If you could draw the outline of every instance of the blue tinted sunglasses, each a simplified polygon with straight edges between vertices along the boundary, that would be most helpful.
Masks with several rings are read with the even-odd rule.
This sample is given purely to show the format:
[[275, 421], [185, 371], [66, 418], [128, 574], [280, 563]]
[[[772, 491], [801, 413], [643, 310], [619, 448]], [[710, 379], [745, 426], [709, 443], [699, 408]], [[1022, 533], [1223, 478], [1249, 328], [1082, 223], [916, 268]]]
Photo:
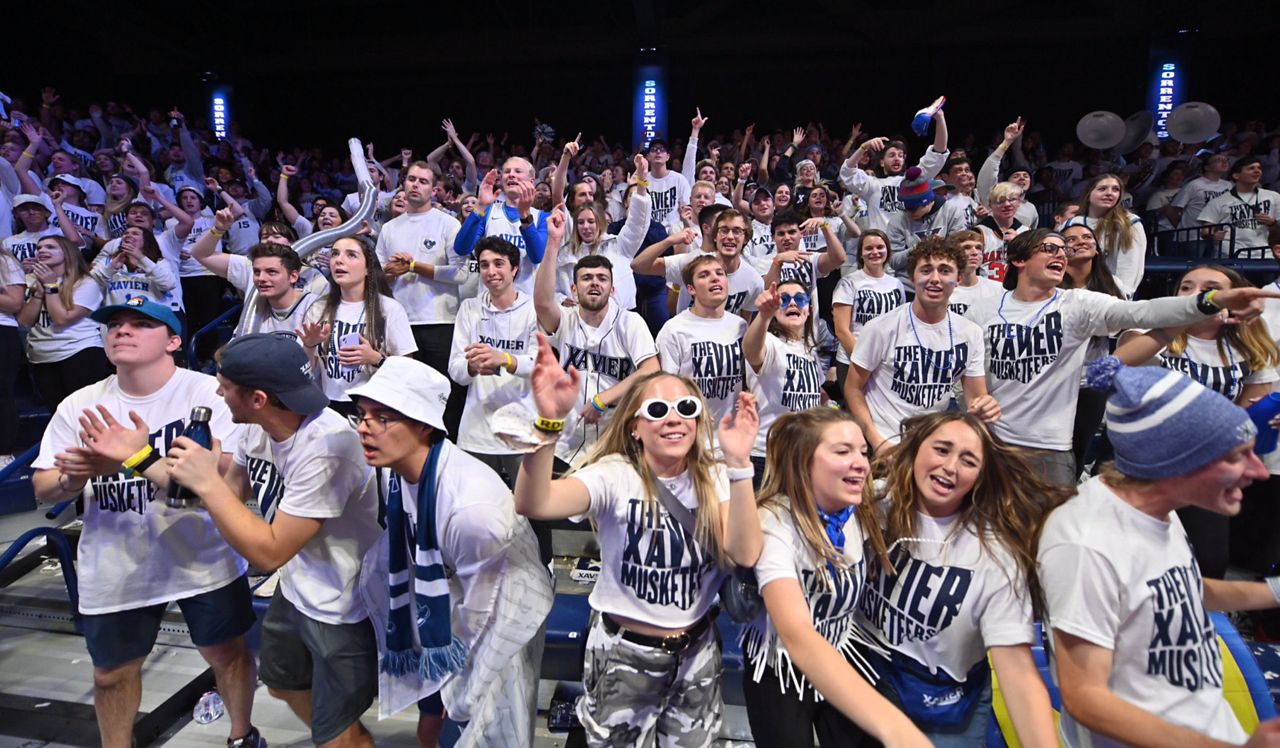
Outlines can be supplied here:
[[786, 293], [781, 293], [779, 296], [781, 308], [785, 308], [793, 303], [800, 309], [805, 309], [809, 304], [810, 298], [807, 292], [799, 292], [794, 294]]

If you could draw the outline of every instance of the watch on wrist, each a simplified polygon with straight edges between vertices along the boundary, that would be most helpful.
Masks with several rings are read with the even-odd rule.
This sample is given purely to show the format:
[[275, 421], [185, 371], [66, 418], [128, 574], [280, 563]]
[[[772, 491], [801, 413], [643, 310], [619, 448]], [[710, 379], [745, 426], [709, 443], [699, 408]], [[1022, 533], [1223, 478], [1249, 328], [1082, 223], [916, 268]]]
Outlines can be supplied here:
[[1217, 303], [1214, 298], [1217, 289], [1210, 290], [1201, 292], [1196, 299], [1196, 307], [1202, 313], [1208, 315], [1213, 315], [1219, 313], [1223, 308]]

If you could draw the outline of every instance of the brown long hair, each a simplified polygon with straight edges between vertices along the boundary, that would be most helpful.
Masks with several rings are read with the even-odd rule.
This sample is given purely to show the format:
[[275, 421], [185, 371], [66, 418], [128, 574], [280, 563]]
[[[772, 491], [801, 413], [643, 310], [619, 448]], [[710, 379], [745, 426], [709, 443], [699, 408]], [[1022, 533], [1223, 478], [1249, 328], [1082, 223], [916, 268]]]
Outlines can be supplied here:
[[[779, 417], [769, 430], [765, 471], [762, 485], [757, 498], [758, 506], [780, 513], [789, 510], [796, 527], [815, 561], [815, 568], [822, 567], [821, 576], [829, 586], [832, 582], [826, 564], [844, 566], [843, 555], [835, 549], [825, 532], [823, 522], [819, 517], [811, 480], [810, 465], [828, 427], [840, 423], [857, 423], [848, 411], [828, 408], [812, 408], [806, 410], [786, 413]], [[869, 473], [864, 484], [862, 501], [855, 510], [859, 525], [885, 571], [890, 569], [885, 540], [874, 504], [871, 477]]]
[[[338, 238], [334, 243], [346, 240], [358, 242], [368, 269], [363, 288], [364, 317], [366, 321], [365, 336], [372, 348], [384, 353], [385, 333], [385, 314], [382, 308], [381, 296], [391, 296], [391, 291], [382, 270], [372, 242], [359, 235]], [[337, 309], [342, 300], [341, 290], [337, 283], [330, 277], [330, 290], [325, 299], [321, 319], [333, 329]], [[326, 339], [321, 344], [322, 355], [327, 355], [327, 347], [330, 341]]]
[[975, 484], [964, 500], [958, 521], [954, 524], [952, 533], [968, 528], [976, 535], [984, 552], [989, 554], [992, 539], [1011, 555], [1018, 567], [1008, 581], [1016, 588], [1025, 585], [1037, 614], [1044, 610], [1044, 596], [1036, 573], [1038, 540], [1048, 512], [1075, 494], [1074, 489], [1049, 484], [1040, 478], [1018, 448], [1006, 444], [993, 434], [981, 420], [967, 413], [947, 411], [908, 418], [903, 423], [903, 436], [899, 445], [877, 463], [877, 475], [883, 475], [886, 482], [886, 535], [887, 545], [917, 535], [917, 507], [920, 500], [914, 470], [916, 455], [926, 439], [944, 424], [959, 421], [968, 426], [978, 435], [983, 447], [982, 464]]
[[64, 306], [69, 309], [74, 306], [74, 294], [76, 288], [82, 280], [91, 279], [89, 268], [78, 246], [70, 240], [62, 236], [46, 236], [37, 241], [37, 246], [47, 240], [56, 242], [60, 247], [64, 258], [62, 279], [59, 283], [59, 291], [58, 295]]
[[[1280, 349], [1270, 335], [1262, 319], [1258, 318], [1239, 324], [1221, 326], [1216, 340], [1219, 357], [1225, 363], [1228, 359], [1227, 346], [1233, 347], [1245, 354], [1245, 363], [1252, 372], [1280, 364]], [[1208, 269], [1228, 277], [1230, 288], [1255, 287], [1249, 281], [1233, 269], [1214, 264], [1202, 264], [1191, 268], [1178, 279], [1179, 286], [1188, 273], [1201, 269]], [[1185, 331], [1170, 342], [1167, 350], [1175, 356], [1182, 356], [1188, 344], [1188, 336]]]
[[714, 554], [722, 567], [730, 566], [731, 562], [724, 550], [724, 533], [720, 518], [719, 499], [715, 496], [711, 467], [716, 461], [712, 447], [712, 418], [709, 408], [696, 384], [687, 377], [659, 371], [638, 378], [617, 403], [617, 416], [610, 421], [581, 466], [593, 464], [611, 455], [620, 455], [640, 474], [644, 486], [650, 526], [655, 526], [658, 518], [656, 493], [657, 477], [645, 459], [643, 443], [631, 435], [640, 405], [644, 400], [648, 386], [658, 378], [669, 377], [679, 380], [691, 395], [703, 401], [692, 445], [686, 459], [697, 502], [695, 539]]

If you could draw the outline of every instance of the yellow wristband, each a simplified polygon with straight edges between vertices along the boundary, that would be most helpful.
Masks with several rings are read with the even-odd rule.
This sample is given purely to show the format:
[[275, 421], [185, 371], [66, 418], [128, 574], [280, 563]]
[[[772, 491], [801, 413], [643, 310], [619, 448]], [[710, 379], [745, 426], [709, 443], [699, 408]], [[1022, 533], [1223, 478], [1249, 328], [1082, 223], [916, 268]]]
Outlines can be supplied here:
[[416, 261], [411, 260], [409, 264], [409, 272], [416, 274]]
[[565, 419], [552, 419], [539, 416], [534, 421], [534, 427], [540, 431], [551, 433], [558, 433], [564, 430], [565, 423]]
[[517, 363], [513, 357], [509, 352], [504, 352], [505, 360], [505, 365], [509, 372], [514, 374], [517, 367]]
[[650, 182], [647, 180], [643, 180], [637, 179], [635, 183], [636, 185], [648, 188]]
[[125, 469], [132, 470], [138, 464], [144, 460], [153, 450], [151, 446], [146, 445], [121, 463]]
[[282, 173], [281, 175], [281, 179], [285, 181], [289, 180], [289, 175], [287, 174]]
[[215, 228], [209, 230], [210, 235], [216, 238], [220, 238], [224, 236], [228, 232]]
[[23, 156], [30, 158], [34, 158], [36, 154], [24, 150], [22, 153]]

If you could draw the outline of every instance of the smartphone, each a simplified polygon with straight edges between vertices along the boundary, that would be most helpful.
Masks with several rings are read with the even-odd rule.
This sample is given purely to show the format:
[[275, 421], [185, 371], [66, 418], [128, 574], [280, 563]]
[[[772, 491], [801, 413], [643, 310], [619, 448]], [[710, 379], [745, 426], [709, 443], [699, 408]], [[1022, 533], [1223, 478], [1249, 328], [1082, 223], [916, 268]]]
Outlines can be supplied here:
[[358, 332], [352, 332], [342, 336], [339, 340], [339, 347], [358, 346], [360, 343], [360, 336]]

